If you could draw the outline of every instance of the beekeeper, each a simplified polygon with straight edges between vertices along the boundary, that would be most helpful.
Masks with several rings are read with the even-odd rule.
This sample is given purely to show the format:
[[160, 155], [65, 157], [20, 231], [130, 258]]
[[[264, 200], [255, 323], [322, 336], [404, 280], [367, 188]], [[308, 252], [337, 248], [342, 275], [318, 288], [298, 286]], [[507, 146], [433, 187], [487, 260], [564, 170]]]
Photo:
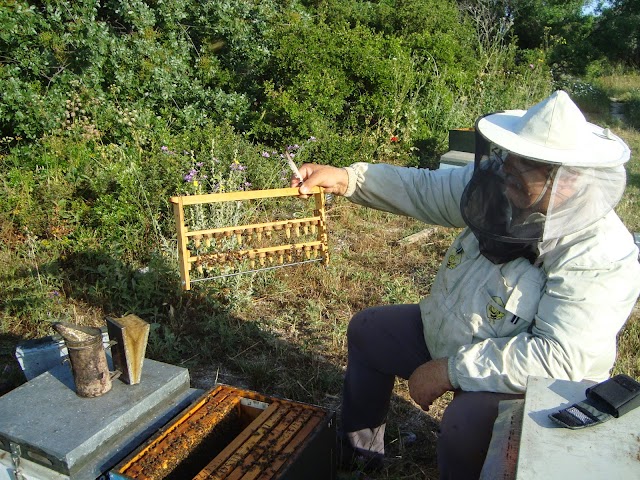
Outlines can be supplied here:
[[485, 458], [500, 400], [523, 397], [528, 375], [579, 381], [586, 379], [598, 382], [608, 378], [616, 356], [616, 336], [629, 316], [640, 291], [640, 265], [634, 239], [613, 210], [624, 192], [626, 174], [623, 165], [630, 157], [629, 147], [609, 130], [589, 123], [564, 91], [558, 91], [529, 109], [499, 112], [481, 117], [476, 123], [476, 152], [474, 166], [433, 171], [380, 164], [357, 163], [343, 169], [306, 163], [300, 169], [304, 182], [300, 188], [302, 197], [316, 185], [358, 204], [407, 216], [429, 223], [450, 227], [466, 227], [449, 248], [428, 296], [417, 305], [373, 306], [353, 316], [348, 329], [348, 360], [342, 402], [343, 458], [360, 457], [372, 470], [383, 465], [385, 420], [396, 375], [409, 380], [410, 397], [425, 410], [447, 390], [456, 393], [443, 414], [438, 441], [438, 464], [442, 478], [477, 478]]

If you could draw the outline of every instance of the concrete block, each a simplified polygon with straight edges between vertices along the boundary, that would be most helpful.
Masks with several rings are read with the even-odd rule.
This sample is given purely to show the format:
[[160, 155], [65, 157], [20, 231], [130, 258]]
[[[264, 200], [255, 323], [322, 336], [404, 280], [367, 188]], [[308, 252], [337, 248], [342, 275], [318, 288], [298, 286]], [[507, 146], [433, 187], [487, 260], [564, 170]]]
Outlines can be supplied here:
[[441, 156], [439, 168], [450, 168], [463, 167], [474, 163], [474, 159], [475, 157], [474, 153], [451, 150], [447, 152]]
[[94, 479], [104, 473], [185, 407], [195, 398], [194, 390], [189, 388], [189, 375], [186, 369], [147, 359], [144, 363], [141, 383], [134, 385], [128, 385], [116, 380], [111, 391], [102, 396], [94, 398], [83, 398], [76, 395], [71, 370], [68, 364], [59, 365], [8, 393], [0, 398], [0, 450], [6, 464], [8, 452], [20, 450], [20, 457], [74, 480]]

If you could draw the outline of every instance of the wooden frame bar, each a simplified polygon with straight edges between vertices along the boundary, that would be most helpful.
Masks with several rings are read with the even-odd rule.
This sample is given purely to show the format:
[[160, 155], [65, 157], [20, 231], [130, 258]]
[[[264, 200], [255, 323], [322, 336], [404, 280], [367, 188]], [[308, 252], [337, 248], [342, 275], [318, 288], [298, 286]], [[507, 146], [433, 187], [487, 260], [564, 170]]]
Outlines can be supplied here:
[[[326, 223], [325, 200], [323, 190], [316, 186], [312, 191], [315, 203], [314, 215], [306, 218], [296, 218], [243, 225], [235, 225], [199, 230], [190, 230], [185, 221], [185, 206], [224, 202], [299, 196], [299, 188], [289, 188], [221, 193], [215, 194], [176, 196], [169, 198], [172, 204], [176, 224], [179, 264], [183, 290], [190, 290], [192, 282], [191, 273], [193, 267], [200, 269], [202, 264], [229, 264], [248, 260], [253, 272], [257, 262], [258, 270], [272, 268], [274, 264], [282, 266], [292, 265], [308, 261], [321, 261], [328, 265], [328, 237]], [[240, 246], [243, 239], [277, 239], [284, 237], [274, 245], [221, 251], [212, 251], [204, 254], [191, 252], [189, 245], [194, 244], [197, 248], [204, 242], [208, 248], [212, 242], [235, 236]], [[312, 236], [315, 240], [298, 242], [294, 241], [302, 235]]]

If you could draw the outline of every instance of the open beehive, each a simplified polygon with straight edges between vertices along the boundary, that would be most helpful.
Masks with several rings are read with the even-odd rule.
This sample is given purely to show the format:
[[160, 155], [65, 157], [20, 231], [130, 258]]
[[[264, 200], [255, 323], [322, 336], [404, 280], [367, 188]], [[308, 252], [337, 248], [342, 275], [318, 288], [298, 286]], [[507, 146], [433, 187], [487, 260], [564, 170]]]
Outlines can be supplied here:
[[207, 393], [136, 450], [110, 472], [111, 479], [143, 480], [178, 479], [226, 479], [278, 479], [282, 480], [305, 479], [335, 479], [335, 430], [334, 413], [316, 406], [270, 397], [224, 385], [220, 385]]
[[[328, 262], [327, 236], [324, 192], [316, 186], [312, 191], [315, 209], [310, 215], [300, 216], [298, 212], [291, 212], [290, 218], [272, 219], [255, 223], [226, 225], [213, 228], [198, 228], [188, 224], [186, 209], [202, 208], [211, 204], [238, 203], [261, 199], [273, 199], [299, 196], [299, 188], [287, 188], [171, 197], [170, 201], [173, 205], [178, 239], [178, 252], [183, 290], [190, 290], [192, 282], [200, 281], [259, 270], [316, 261]], [[197, 278], [192, 277], [195, 269]], [[208, 216], [217, 216], [215, 212]], [[211, 276], [210, 271], [216, 272]]]

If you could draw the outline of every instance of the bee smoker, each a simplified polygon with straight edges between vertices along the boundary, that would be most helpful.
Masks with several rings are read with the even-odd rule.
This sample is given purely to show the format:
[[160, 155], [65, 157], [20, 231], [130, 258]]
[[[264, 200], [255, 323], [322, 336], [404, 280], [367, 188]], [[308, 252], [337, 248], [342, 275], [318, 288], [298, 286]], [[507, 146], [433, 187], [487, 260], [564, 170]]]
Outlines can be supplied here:
[[63, 338], [68, 351], [68, 358], [70, 362], [77, 395], [81, 397], [98, 397], [108, 392], [112, 387], [112, 380], [118, 376], [120, 372], [110, 372], [108, 366], [102, 338], [102, 333], [99, 328], [74, 325], [58, 322], [52, 326]]

